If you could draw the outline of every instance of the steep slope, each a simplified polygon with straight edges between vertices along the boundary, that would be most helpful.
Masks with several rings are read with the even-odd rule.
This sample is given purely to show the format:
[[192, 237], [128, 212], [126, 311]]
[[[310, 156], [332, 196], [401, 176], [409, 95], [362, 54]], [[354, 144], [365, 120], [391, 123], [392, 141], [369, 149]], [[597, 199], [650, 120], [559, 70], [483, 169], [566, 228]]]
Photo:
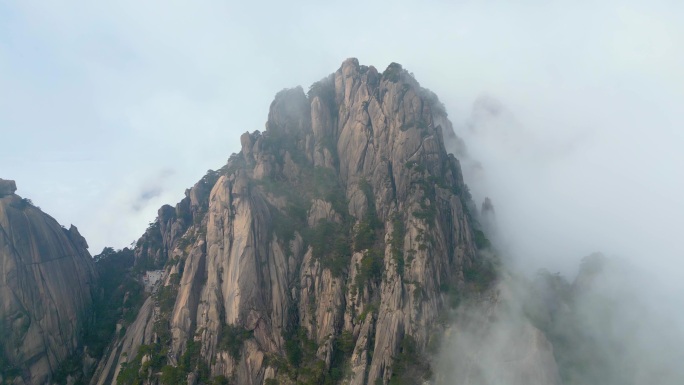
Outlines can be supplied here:
[[14, 181], [0, 180], [0, 383], [33, 384], [46, 384], [62, 362], [80, 347], [81, 337], [92, 303], [97, 276], [85, 240], [73, 225], [67, 230], [59, 225], [55, 220], [14, 193], [17, 189]]
[[137, 263], [165, 267], [164, 286], [150, 298], [124, 336], [111, 346], [107, 359], [102, 361], [93, 383], [104, 384], [117, 378], [119, 383], [147, 382], [180, 383], [188, 379], [201, 383], [231, 381], [242, 384], [283, 383], [414, 383], [429, 375], [430, 369], [424, 357], [441, 311], [469, 290], [483, 290], [493, 278], [492, 265], [477, 252], [488, 243], [475, 223], [476, 210], [463, 181], [459, 161], [445, 151], [444, 136], [455, 136], [440, 101], [395, 62], [381, 74], [373, 67], [360, 66], [356, 59], [348, 59], [337, 72], [314, 84], [306, 95], [301, 88], [282, 90], [271, 105], [265, 132], [244, 133], [241, 138], [242, 148], [220, 171], [208, 173], [176, 207], [162, 206], [157, 220], [139, 241], [136, 250]]

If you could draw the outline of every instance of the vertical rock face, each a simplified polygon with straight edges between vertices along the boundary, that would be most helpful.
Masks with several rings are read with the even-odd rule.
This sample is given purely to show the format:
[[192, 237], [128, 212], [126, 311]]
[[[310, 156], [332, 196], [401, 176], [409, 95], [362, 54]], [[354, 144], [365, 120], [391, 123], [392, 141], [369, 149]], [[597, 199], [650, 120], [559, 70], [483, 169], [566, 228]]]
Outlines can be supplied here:
[[[429, 372], [420, 359], [431, 342], [436, 318], [452, 299], [471, 285], [467, 279], [483, 265], [476, 246], [475, 212], [457, 159], [446, 152], [443, 134], [454, 135], [444, 109], [434, 94], [420, 87], [414, 78], [394, 62], [382, 74], [349, 58], [335, 73], [311, 86], [307, 95], [300, 87], [279, 92], [269, 110], [266, 132], [245, 133], [241, 138], [242, 149], [221, 170], [207, 174], [174, 209], [169, 206], [161, 209], [158, 220], [138, 243], [136, 254], [139, 260], [166, 261], [165, 286], [176, 295], [172, 308], [155, 323], [172, 331], [162, 361], [176, 367], [192, 380], [202, 382], [208, 377], [224, 376], [242, 384], [262, 384], [273, 378], [280, 383], [321, 383], [328, 381], [353, 384], [386, 383], [394, 376], [419, 379]], [[124, 360], [121, 346], [112, 346], [109, 362], [128, 362], [126, 366], [145, 365], [137, 346], [128, 344]], [[131, 328], [122, 341], [133, 341], [128, 333], [140, 333], [150, 313], [140, 314], [140, 328]], [[141, 378], [150, 380], [160, 368], [152, 366]], [[188, 351], [197, 351], [202, 363], [188, 359]], [[152, 337], [152, 344], [159, 344], [163, 338]], [[138, 338], [138, 345], [151, 343]]]
[[85, 240], [74, 226], [67, 230], [59, 225], [56, 221], [26, 200], [14, 194], [16, 187], [13, 181], [0, 180], [0, 193], [0, 364], [0, 374], [7, 383], [45, 384], [63, 361], [79, 347], [82, 329], [86, 323], [93, 296], [96, 274]]

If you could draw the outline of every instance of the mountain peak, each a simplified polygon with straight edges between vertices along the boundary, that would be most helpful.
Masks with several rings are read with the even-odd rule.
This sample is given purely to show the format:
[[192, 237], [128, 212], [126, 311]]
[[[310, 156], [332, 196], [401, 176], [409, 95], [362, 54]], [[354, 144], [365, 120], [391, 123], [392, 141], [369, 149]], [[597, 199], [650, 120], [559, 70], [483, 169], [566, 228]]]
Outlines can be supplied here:
[[[149, 261], [164, 271], [164, 291], [172, 299], [156, 318], [145, 305], [135, 322], [128, 326], [124, 342], [151, 326], [171, 331], [172, 336], [162, 344], [147, 339], [125, 348], [112, 348], [112, 353], [98, 369], [98, 384], [107, 384], [120, 362], [129, 362], [127, 357], [139, 357], [138, 345], [155, 344], [155, 349], [167, 349], [172, 365], [189, 351], [191, 344], [201, 344], [202, 359], [212, 363], [211, 374], [235, 378], [237, 383], [296, 382], [320, 383], [337, 378], [344, 369], [351, 384], [388, 383], [391, 379], [408, 377], [408, 383], [419, 383], [428, 376], [424, 355], [437, 325], [437, 315], [451, 305], [455, 296], [490, 284], [486, 279], [473, 279], [484, 266], [476, 241], [475, 209], [463, 179], [458, 160], [446, 151], [443, 133], [454, 134], [443, 106], [432, 92], [424, 88], [400, 65], [392, 62], [383, 73], [352, 58], [345, 60], [335, 72], [312, 84], [306, 92], [301, 86], [280, 91], [271, 103], [265, 132], [244, 133], [240, 139], [242, 152], [233, 155], [221, 170], [208, 174], [175, 209], [168, 205], [136, 246], [136, 264], [143, 266]], [[276, 357], [282, 364], [275, 365], [262, 357]], [[322, 370], [320, 378], [310, 378], [313, 369]], [[158, 327], [149, 323], [157, 318]]]
[[11, 195], [15, 193], [17, 189], [16, 184], [14, 180], [9, 180], [1, 179], [0, 177], [0, 197], [8, 195]]

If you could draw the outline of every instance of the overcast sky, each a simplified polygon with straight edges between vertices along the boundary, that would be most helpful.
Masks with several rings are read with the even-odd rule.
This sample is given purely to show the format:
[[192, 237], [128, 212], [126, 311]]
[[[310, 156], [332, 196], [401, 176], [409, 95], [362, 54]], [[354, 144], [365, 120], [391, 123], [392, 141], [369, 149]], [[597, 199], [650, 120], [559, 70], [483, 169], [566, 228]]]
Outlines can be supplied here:
[[[140, 236], [163, 203], [175, 204], [208, 169], [218, 169], [239, 146], [239, 134], [263, 128], [271, 98], [282, 88], [309, 84], [335, 71], [346, 57], [358, 57], [361, 63], [383, 70], [392, 60], [400, 63], [440, 97], [474, 158], [482, 163], [484, 172], [467, 174], [476, 197], [492, 196], [499, 217], [503, 241], [524, 268], [566, 269], [596, 249], [681, 276], [684, 228], [684, 118], [684, 7], [681, 1], [564, 1], [448, 1], [336, 2], [336, 6], [319, 1], [262, 2], [125, 0], [113, 2], [71, 1], [53, 2], [20, 0], [0, 2], [0, 178], [16, 179], [19, 192], [65, 225], [76, 224], [96, 255], [105, 246], [124, 247]], [[473, 113], [473, 102], [483, 95], [501, 105], [498, 114]]]

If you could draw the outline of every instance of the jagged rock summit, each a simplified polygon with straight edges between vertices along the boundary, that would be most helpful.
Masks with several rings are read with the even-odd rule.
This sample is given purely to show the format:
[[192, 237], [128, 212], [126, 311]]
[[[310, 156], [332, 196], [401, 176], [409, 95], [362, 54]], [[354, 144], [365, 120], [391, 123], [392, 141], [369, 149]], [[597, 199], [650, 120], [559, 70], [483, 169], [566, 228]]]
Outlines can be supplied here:
[[13, 180], [9, 180], [1, 179], [0, 177], [0, 197], [1, 197], [14, 194], [17, 190], [15, 181]]
[[[240, 138], [241, 148], [219, 171], [209, 171], [175, 206], [165, 205], [132, 250], [106, 248], [97, 258], [96, 272], [85, 241], [73, 226], [68, 230], [17, 194], [14, 181], [0, 181], [0, 382], [21, 385], [90, 380], [91, 385], [122, 384], [415, 384], [433, 380], [430, 356], [446, 334], [471, 329], [473, 317], [448, 320], [449, 309], [464, 313], [462, 302], [484, 304], [483, 316], [474, 329], [485, 338], [494, 329], [490, 320], [505, 315], [509, 303], [504, 286], [497, 285], [497, 262], [477, 208], [464, 182], [459, 161], [447, 151], [448, 142], [459, 145], [442, 103], [395, 62], [382, 72], [348, 58], [336, 72], [312, 85], [306, 93], [301, 87], [279, 91], [270, 107], [264, 131], [245, 132]], [[506, 370], [521, 380], [538, 379], [546, 385], [558, 380], [550, 345], [540, 331], [526, 321], [510, 333], [515, 337], [505, 347]], [[482, 360], [467, 350], [465, 364]], [[481, 210], [494, 214], [490, 201]], [[477, 371], [468, 371], [465, 378], [477, 378]]]
[[425, 355], [434, 338], [440, 313], [468, 291], [486, 284], [491, 267], [480, 255], [476, 240], [483, 237], [476, 220], [477, 211], [464, 184], [458, 160], [446, 151], [444, 140], [455, 136], [442, 103], [399, 65], [393, 62], [383, 73], [348, 58], [336, 72], [311, 86], [307, 93], [300, 87], [280, 91], [271, 105], [265, 132], [246, 133], [241, 137], [242, 151], [230, 157], [226, 166], [208, 174], [190, 190], [179, 204], [160, 208], [158, 219], [136, 244], [136, 263], [164, 268], [163, 286], [147, 301], [136, 319], [113, 345], [98, 368], [93, 384], [107, 384], [117, 379], [122, 383], [155, 382], [160, 372], [199, 383], [226, 378], [240, 384], [307, 383], [387, 384], [394, 377], [420, 382], [431, 372]]
[[0, 378], [0, 383], [25, 384], [46, 384], [64, 360], [81, 347], [83, 327], [87, 324], [97, 278], [85, 240], [74, 226], [67, 230], [61, 226], [51, 217], [32, 205], [30, 201], [15, 194], [16, 188], [14, 181], [0, 180]]

